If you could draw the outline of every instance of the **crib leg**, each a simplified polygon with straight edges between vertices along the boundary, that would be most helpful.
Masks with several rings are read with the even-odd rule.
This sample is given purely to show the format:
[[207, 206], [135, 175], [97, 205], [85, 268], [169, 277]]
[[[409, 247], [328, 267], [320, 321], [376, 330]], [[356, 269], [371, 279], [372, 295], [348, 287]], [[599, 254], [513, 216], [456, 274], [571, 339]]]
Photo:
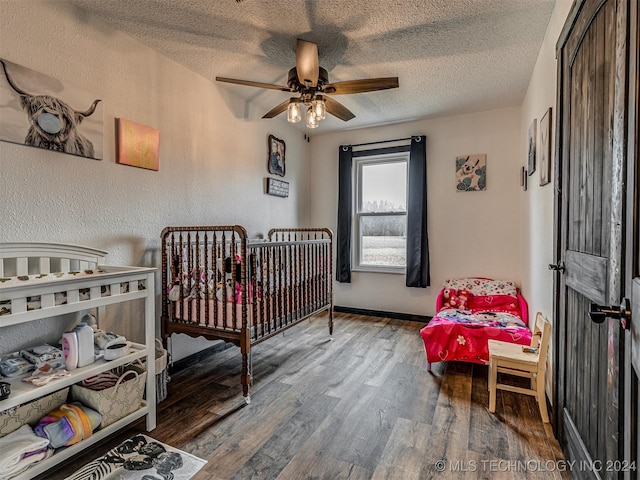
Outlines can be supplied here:
[[250, 404], [250, 399], [249, 388], [252, 380], [251, 369], [251, 358], [250, 341], [247, 333], [246, 335], [242, 335], [240, 349], [241, 347], [242, 365], [242, 369], [241, 380], [243, 395], [247, 404]]
[[333, 334], [333, 310], [331, 307], [329, 310], [329, 317], [328, 319], [329, 333], [331, 337]]

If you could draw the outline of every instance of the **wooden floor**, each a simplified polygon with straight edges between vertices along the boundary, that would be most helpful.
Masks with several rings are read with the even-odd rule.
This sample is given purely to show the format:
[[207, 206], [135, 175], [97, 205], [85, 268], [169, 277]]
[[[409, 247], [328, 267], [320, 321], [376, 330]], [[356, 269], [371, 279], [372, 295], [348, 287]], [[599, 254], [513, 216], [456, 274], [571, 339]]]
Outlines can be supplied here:
[[[432, 373], [427, 372], [422, 341], [419, 334], [421, 323], [336, 313], [333, 340], [328, 335], [326, 314], [321, 314], [253, 348], [252, 403], [244, 408], [239, 384], [240, 358], [238, 347], [228, 348], [171, 376], [168, 398], [159, 405], [158, 428], [148, 435], [209, 461], [193, 480], [250, 479], [389, 479], [468, 478], [477, 479], [570, 478], [568, 473], [560, 471], [563, 456], [549, 426], [542, 424], [534, 397], [499, 391], [495, 416], [488, 412], [487, 367], [456, 362], [435, 364]], [[40, 478], [61, 479], [135, 433], [144, 431], [144, 422], [140, 422], [67, 463], [63, 469]]]

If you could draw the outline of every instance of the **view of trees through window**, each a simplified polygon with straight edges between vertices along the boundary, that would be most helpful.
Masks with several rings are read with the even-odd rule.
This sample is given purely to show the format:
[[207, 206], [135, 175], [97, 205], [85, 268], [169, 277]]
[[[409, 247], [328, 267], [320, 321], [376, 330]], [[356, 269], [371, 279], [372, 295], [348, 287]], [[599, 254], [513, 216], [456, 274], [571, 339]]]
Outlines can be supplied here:
[[361, 199], [359, 220], [360, 246], [360, 264], [364, 266], [403, 267], [406, 263], [406, 161], [394, 161], [387, 163], [370, 163], [362, 166], [360, 184]]

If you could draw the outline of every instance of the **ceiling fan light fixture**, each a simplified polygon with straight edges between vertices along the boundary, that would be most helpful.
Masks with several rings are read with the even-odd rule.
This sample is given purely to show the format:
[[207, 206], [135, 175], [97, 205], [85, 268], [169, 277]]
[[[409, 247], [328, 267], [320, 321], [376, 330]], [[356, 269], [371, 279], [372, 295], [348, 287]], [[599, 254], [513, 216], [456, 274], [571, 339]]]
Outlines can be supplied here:
[[313, 108], [308, 108], [306, 114], [306, 127], [312, 129], [317, 128], [319, 125], [318, 120], [313, 110]]
[[287, 108], [287, 118], [288, 122], [292, 123], [296, 123], [300, 122], [302, 118], [302, 114], [300, 104], [297, 99], [291, 99]]
[[325, 102], [322, 96], [317, 96], [311, 103], [311, 107], [313, 110], [315, 117], [319, 120], [324, 120], [326, 117], [326, 111]]

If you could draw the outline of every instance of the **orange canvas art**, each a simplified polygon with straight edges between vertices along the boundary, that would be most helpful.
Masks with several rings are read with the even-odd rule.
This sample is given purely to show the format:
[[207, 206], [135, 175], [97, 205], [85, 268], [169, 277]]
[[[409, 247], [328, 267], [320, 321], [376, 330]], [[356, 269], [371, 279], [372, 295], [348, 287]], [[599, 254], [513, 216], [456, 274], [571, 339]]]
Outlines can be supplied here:
[[159, 171], [159, 130], [154, 129], [128, 120], [117, 118], [117, 163], [137, 167]]

